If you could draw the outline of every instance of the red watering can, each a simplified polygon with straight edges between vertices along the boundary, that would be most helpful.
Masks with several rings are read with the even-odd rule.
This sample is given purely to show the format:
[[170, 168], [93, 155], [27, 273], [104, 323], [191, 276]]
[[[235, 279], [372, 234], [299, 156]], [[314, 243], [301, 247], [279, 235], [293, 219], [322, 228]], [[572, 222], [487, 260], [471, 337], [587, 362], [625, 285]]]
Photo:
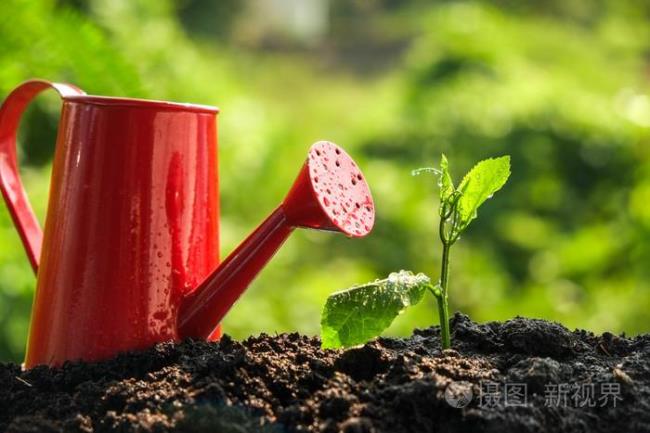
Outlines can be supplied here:
[[[339, 231], [353, 238], [367, 235], [374, 224], [374, 207], [370, 191], [357, 165], [340, 147], [328, 142], [314, 143], [294, 185], [282, 203], [229, 257], [219, 264], [219, 211], [216, 128], [216, 107], [145, 100], [87, 95], [75, 86], [34, 80], [23, 83], [9, 95], [0, 109], [0, 188], [38, 279], [24, 366], [28, 368], [41, 364], [57, 366], [68, 360], [98, 360], [114, 356], [117, 352], [145, 348], [157, 342], [187, 338], [219, 339], [221, 320], [258, 273], [296, 227]], [[49, 205], [43, 234], [29, 204], [19, 176], [16, 157], [16, 133], [21, 115], [33, 96], [51, 87], [64, 99], [53, 163]]]

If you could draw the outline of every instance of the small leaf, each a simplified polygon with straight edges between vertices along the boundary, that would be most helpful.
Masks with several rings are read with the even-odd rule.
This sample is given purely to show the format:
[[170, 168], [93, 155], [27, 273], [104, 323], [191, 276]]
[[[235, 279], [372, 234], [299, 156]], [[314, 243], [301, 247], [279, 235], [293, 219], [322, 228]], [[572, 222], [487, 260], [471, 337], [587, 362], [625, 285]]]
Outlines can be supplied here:
[[430, 284], [430, 279], [422, 273], [416, 275], [408, 271], [401, 271], [397, 273], [391, 273], [388, 278], [334, 293], [328, 298], [323, 310], [321, 320], [321, 336], [323, 348], [337, 348], [361, 344], [377, 336], [390, 325], [397, 316], [406, 308], [420, 302], [427, 288]]
[[462, 230], [476, 217], [478, 207], [489, 198], [505, 184], [510, 174], [510, 156], [502, 156], [504, 157], [486, 159], [476, 164], [464, 178], [458, 188], [462, 195], [459, 200], [458, 208]]
[[452, 195], [455, 191], [452, 179], [449, 172], [448, 165], [448, 161], [445, 155], [443, 153], [441, 157], [440, 168], [440, 176], [439, 180], [440, 194], [440, 198], [441, 204], [445, 203]]

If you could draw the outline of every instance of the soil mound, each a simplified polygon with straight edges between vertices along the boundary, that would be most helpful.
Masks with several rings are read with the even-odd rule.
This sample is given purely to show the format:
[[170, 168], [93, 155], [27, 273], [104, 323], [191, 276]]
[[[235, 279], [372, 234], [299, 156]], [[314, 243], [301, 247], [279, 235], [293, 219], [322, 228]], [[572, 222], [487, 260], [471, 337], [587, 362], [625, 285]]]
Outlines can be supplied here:
[[578, 330], [572, 332], [558, 324], [540, 320], [518, 318], [502, 323], [477, 324], [458, 312], [452, 320], [453, 349], [441, 352], [438, 327], [415, 331], [409, 339], [381, 338], [363, 346], [343, 351], [321, 350], [318, 339], [297, 334], [263, 335], [238, 342], [226, 336], [218, 343], [191, 341], [159, 344], [147, 351], [128, 353], [101, 363], [68, 363], [58, 370], [40, 367], [24, 372], [15, 364], [0, 364], [0, 430], [11, 433], [28, 432], [332, 432], [358, 433], [445, 432], [650, 432], [650, 335], [627, 338], [606, 333], [598, 335]]

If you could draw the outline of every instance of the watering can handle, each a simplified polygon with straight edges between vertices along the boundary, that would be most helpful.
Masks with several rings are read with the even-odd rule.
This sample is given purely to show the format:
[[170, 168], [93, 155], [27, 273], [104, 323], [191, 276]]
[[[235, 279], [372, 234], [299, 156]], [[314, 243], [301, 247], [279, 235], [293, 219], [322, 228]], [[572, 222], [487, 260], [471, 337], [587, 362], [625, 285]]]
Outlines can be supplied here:
[[38, 221], [30, 205], [20, 178], [17, 161], [16, 143], [17, 133], [21, 116], [32, 99], [42, 91], [50, 88], [56, 90], [62, 98], [75, 95], [85, 95], [83, 91], [73, 85], [54, 83], [43, 80], [30, 80], [21, 84], [9, 94], [0, 108], [0, 189], [8, 208], [13, 221], [20, 236], [33, 269], [36, 274], [39, 265], [43, 234]]

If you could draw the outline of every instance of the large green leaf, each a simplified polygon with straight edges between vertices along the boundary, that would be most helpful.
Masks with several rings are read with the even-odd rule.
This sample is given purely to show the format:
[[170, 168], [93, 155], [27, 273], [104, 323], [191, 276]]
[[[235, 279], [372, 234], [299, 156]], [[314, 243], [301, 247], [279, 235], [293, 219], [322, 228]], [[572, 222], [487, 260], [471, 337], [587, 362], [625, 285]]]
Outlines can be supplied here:
[[458, 209], [461, 222], [461, 227], [464, 228], [476, 217], [479, 206], [489, 198], [505, 184], [510, 174], [510, 156], [504, 156], [502, 157], [486, 159], [476, 164], [464, 178], [458, 188], [462, 193], [458, 205]]
[[421, 273], [416, 275], [408, 271], [401, 271], [397, 273], [391, 273], [388, 278], [376, 281], [334, 293], [328, 298], [323, 310], [321, 320], [321, 331], [322, 347], [327, 348], [334, 348], [350, 346], [364, 343], [370, 339], [377, 336], [391, 324], [395, 318], [406, 308], [420, 302], [431, 279]]

